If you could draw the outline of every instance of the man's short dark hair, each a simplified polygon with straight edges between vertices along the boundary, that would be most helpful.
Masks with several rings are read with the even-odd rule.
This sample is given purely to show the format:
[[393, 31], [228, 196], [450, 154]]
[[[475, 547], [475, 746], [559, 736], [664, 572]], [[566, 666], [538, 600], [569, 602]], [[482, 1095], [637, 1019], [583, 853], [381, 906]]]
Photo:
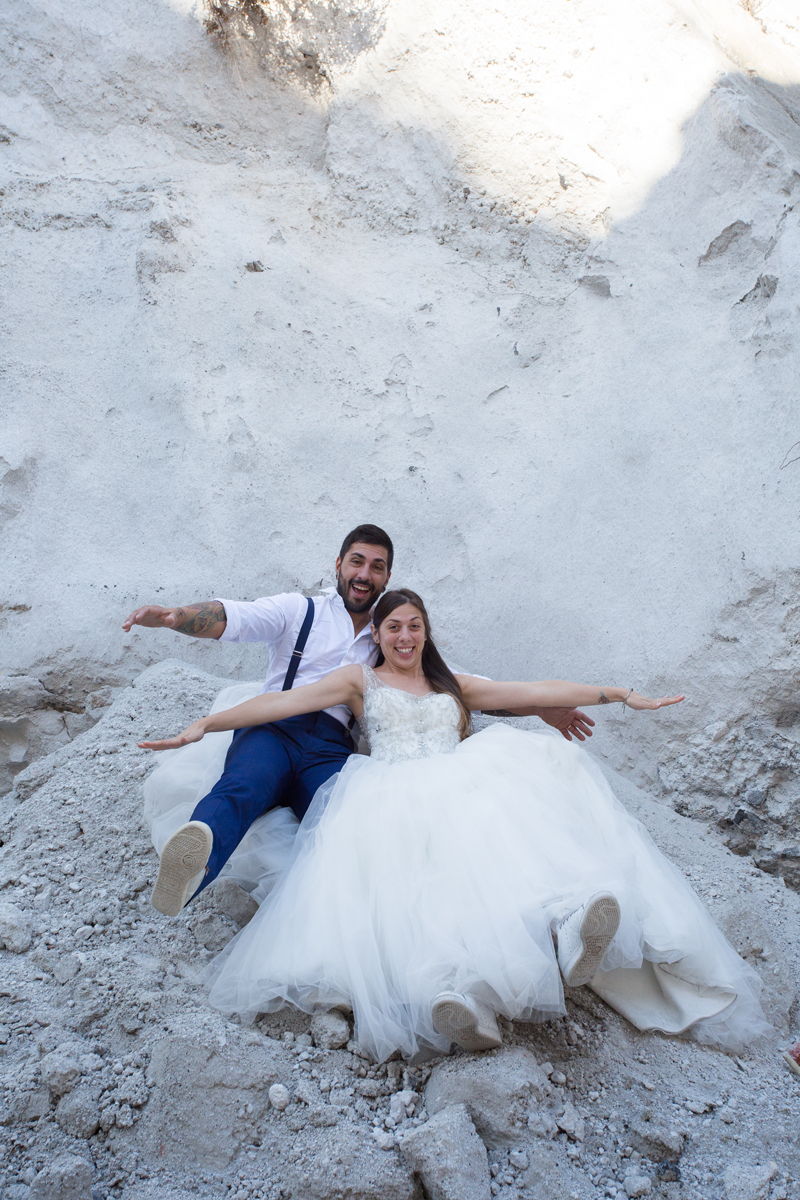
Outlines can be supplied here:
[[387, 568], [391, 571], [393, 559], [393, 543], [384, 530], [372, 524], [362, 524], [350, 531], [343, 541], [338, 557], [343, 558], [351, 546], [356, 543], [364, 543], [385, 548], [387, 552]]

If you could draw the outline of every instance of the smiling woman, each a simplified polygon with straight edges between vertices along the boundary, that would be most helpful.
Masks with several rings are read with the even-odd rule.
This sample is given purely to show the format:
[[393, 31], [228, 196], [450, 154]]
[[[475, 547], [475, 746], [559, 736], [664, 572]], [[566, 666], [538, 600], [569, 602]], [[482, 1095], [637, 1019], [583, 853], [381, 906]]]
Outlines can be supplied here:
[[380, 649], [376, 665], [388, 685], [414, 694], [445, 693], [452, 695], [460, 709], [459, 731], [462, 738], [468, 737], [471, 726], [471, 713], [458, 680], [445, 663], [432, 638], [428, 614], [420, 597], [409, 589], [398, 589], [385, 594], [376, 606], [373, 616], [373, 636]]

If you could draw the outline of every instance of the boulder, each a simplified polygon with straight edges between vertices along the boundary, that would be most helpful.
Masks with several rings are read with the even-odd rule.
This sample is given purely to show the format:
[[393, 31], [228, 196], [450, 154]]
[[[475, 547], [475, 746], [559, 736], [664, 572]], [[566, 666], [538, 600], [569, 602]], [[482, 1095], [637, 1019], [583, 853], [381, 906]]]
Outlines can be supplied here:
[[527, 1127], [530, 1111], [546, 1106], [549, 1089], [547, 1077], [530, 1051], [520, 1047], [510, 1047], [479, 1057], [457, 1057], [441, 1062], [432, 1072], [425, 1091], [426, 1109], [432, 1116], [451, 1105], [464, 1104], [481, 1138], [489, 1148], [506, 1146], [516, 1140]]
[[444, 1108], [423, 1125], [403, 1135], [400, 1140], [401, 1151], [406, 1162], [421, 1179], [427, 1200], [491, 1200], [490, 1176], [486, 1149], [477, 1132], [465, 1105], [455, 1104]]

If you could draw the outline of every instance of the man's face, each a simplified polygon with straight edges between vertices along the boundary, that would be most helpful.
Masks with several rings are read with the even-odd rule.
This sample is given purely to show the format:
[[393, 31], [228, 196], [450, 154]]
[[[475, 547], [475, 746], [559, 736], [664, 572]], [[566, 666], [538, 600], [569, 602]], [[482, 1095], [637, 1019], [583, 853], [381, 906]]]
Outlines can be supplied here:
[[388, 565], [386, 548], [365, 543], [353, 543], [343, 557], [336, 559], [337, 583], [337, 590], [343, 601], [348, 612], [361, 613], [368, 611], [385, 589], [390, 576]]

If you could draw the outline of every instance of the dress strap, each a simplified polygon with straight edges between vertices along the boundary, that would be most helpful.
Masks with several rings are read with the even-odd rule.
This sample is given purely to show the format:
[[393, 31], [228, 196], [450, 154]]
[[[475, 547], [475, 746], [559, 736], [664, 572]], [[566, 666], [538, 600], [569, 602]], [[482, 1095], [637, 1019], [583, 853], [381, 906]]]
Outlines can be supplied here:
[[362, 663], [362, 670], [365, 693], [376, 689], [381, 686], [380, 682], [375, 673], [372, 667], [365, 663]]

